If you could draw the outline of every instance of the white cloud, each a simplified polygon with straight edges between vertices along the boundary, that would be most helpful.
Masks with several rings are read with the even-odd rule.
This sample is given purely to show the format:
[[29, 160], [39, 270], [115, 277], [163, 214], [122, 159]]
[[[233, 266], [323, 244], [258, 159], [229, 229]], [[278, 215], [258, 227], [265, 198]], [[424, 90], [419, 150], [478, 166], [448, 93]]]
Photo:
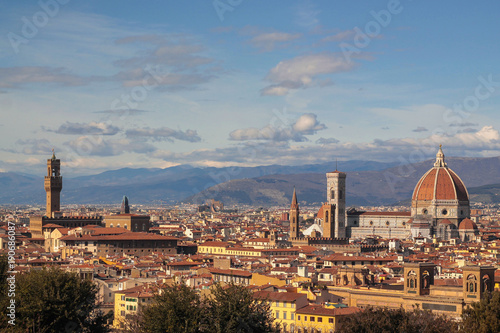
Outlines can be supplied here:
[[197, 132], [197, 131], [189, 129], [185, 131], [180, 130], [176, 130], [166, 127], [159, 128], [145, 128], [131, 129], [126, 131], [126, 136], [130, 138], [134, 137], [151, 138], [155, 140], [160, 141], [164, 140], [174, 142], [173, 138], [174, 139], [191, 142], [200, 142], [201, 140]]
[[44, 129], [47, 131], [54, 132], [59, 134], [78, 135], [113, 135], [117, 134], [120, 130], [118, 127], [108, 124], [100, 122], [78, 123], [66, 122], [60, 126], [57, 130]]
[[[422, 161], [433, 157], [441, 143], [447, 156], [491, 156], [500, 154], [500, 133], [491, 126], [486, 126], [474, 133], [460, 133], [453, 135], [431, 135], [423, 139], [403, 138], [384, 140], [377, 140], [362, 143], [344, 142], [334, 139], [318, 139], [318, 145], [303, 144], [291, 145], [284, 141], [271, 141], [257, 142], [247, 141], [234, 146], [224, 148], [199, 150], [183, 153], [176, 153], [159, 150], [153, 153], [154, 157], [163, 159], [170, 162], [206, 165], [216, 165], [213, 163], [222, 163], [226, 165], [254, 165], [287, 164], [294, 165], [332, 161], [334, 157], [343, 160], [358, 159], [380, 161], [394, 161], [403, 160], [413, 162]], [[258, 131], [253, 134], [259, 135], [262, 133]]]
[[65, 144], [70, 147], [76, 155], [83, 156], [115, 156], [130, 152], [141, 154], [153, 153], [157, 148], [148, 143], [139, 141], [132, 141], [128, 139], [107, 140], [100, 136], [82, 136]]
[[330, 36], [325, 37], [321, 40], [324, 42], [335, 42], [349, 40], [354, 38], [355, 32], [354, 30], [344, 30], [346, 31], [342, 31]]
[[256, 47], [264, 51], [269, 51], [273, 50], [276, 46], [281, 45], [284, 43], [292, 41], [299, 38], [303, 35], [299, 33], [294, 34], [282, 32], [269, 32], [267, 33], [261, 33], [253, 37], [250, 42]]
[[[22, 146], [21, 151], [23, 154], [32, 155], [36, 155], [43, 154], [47, 155], [51, 154], [51, 150], [55, 148], [47, 139], [28, 139], [24, 140], [18, 140], [15, 144]], [[15, 152], [13, 149], [11, 152]]]
[[295, 122], [295, 123], [289, 126], [278, 127], [269, 125], [260, 129], [256, 128], [249, 128], [233, 130], [230, 134], [230, 139], [236, 141], [261, 140], [280, 142], [280, 141], [285, 142], [290, 141], [299, 142], [308, 141], [305, 135], [312, 135], [321, 130], [325, 129], [327, 127], [318, 121], [316, 115], [312, 113], [307, 113], [300, 116]]
[[321, 85], [323, 81], [315, 80], [322, 75], [348, 71], [354, 68], [355, 64], [352, 62], [348, 62], [345, 58], [340, 55], [329, 53], [322, 53], [296, 57], [288, 60], [282, 61], [269, 71], [265, 79], [273, 84], [261, 90], [261, 95], [285, 95], [292, 89], [305, 88], [317, 84]]

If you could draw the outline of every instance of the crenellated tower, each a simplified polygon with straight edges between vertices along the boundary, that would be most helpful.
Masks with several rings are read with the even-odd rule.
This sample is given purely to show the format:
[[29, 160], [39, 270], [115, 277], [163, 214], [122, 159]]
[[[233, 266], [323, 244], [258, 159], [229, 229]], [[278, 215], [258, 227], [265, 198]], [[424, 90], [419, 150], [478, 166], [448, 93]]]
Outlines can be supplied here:
[[44, 185], [46, 193], [46, 216], [53, 217], [53, 213], [60, 211], [60, 193], [62, 189], [62, 177], [60, 173], [60, 160], [56, 158], [55, 154], [53, 149], [53, 154], [51, 159], [47, 159], [47, 175], [44, 179]]

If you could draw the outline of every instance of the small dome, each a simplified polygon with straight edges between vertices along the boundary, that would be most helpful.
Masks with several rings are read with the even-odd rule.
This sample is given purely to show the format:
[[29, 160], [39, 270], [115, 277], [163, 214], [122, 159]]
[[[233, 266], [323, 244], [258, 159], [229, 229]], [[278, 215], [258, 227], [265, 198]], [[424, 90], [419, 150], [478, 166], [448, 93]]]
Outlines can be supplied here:
[[470, 219], [469, 218], [465, 218], [460, 224], [459, 226], [459, 230], [476, 230], [478, 229], [476, 224]]
[[433, 168], [423, 175], [415, 187], [412, 199], [414, 201], [451, 200], [469, 201], [469, 198], [467, 190], [464, 184], [457, 174], [448, 167], [444, 160], [444, 156], [441, 146], [436, 156], [436, 161]]

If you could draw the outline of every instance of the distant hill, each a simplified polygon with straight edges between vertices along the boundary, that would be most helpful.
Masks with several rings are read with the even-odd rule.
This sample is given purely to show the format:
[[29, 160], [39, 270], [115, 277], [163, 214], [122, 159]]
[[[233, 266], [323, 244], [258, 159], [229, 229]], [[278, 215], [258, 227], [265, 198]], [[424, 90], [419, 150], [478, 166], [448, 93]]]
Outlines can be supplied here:
[[[284, 166], [278, 165], [250, 167], [201, 168], [184, 165], [164, 169], [152, 168], [142, 168], [138, 169], [126, 168], [108, 171], [95, 175], [70, 178], [64, 176], [64, 169], [62, 169], [63, 181], [63, 187], [61, 198], [63, 204], [106, 204], [119, 203], [123, 195], [127, 195], [133, 204], [148, 203], [176, 203], [214, 185], [234, 179], [251, 178], [274, 174], [291, 174], [307, 172], [311, 173], [318, 172], [323, 173], [334, 169], [332, 162], [320, 164], [297, 166]], [[0, 173], [0, 204], [45, 204], [45, 192], [43, 188], [43, 178], [46, 169], [41, 169], [40, 175], [34, 176], [10, 172], [6, 173]], [[351, 170], [380, 170], [397, 164], [393, 162], [386, 163], [367, 161], [357, 161], [353, 160], [340, 163], [345, 168]]]
[[[203, 202], [207, 198], [213, 198], [228, 204], [275, 205], [288, 205], [295, 185], [299, 201], [311, 204], [324, 202], [326, 198], [326, 177], [324, 173], [308, 173], [306, 174], [282, 175], [271, 175], [249, 179], [233, 180], [210, 188], [186, 199], [185, 201], [197, 203]], [[422, 175], [433, 166], [433, 159], [423, 162], [373, 171], [357, 171], [347, 172], [346, 187], [347, 192], [346, 197], [347, 205], [389, 205], [399, 202], [403, 204], [408, 202], [416, 184]], [[491, 202], [500, 202], [500, 198], [495, 197], [495, 187], [484, 186], [493, 183], [500, 183], [500, 157], [492, 158], [446, 158], [448, 166], [460, 176], [471, 193], [471, 200], [475, 201], [492, 200]], [[484, 187], [476, 192], [478, 186]]]
[[477, 187], [472, 188], [468, 190], [469, 192], [470, 200], [476, 202], [481, 202], [487, 204], [500, 203], [500, 184], [493, 184]]
[[[164, 169], [150, 168], [135, 169], [125, 168], [105, 172], [95, 175], [69, 178], [63, 176], [62, 204], [120, 204], [123, 195], [128, 195], [131, 204], [150, 204], [186, 202], [203, 203], [207, 199], [222, 200], [226, 205], [235, 204], [246, 204], [264, 206], [278, 205], [285, 206], [289, 204], [294, 185], [296, 187], [299, 201], [311, 204], [318, 204], [326, 200], [326, 172], [335, 170], [334, 163], [297, 166], [282, 166], [278, 165], [250, 167], [201, 168], [184, 165]], [[383, 163], [357, 160], [339, 163], [339, 169], [347, 173], [347, 205], [386, 205], [408, 201], [418, 180], [433, 164], [433, 159], [414, 164], [400, 165], [395, 162]], [[454, 158], [446, 157], [447, 163], [462, 179], [468, 188], [473, 201], [492, 202], [500, 202], [497, 189], [500, 183], [500, 157], [486, 158]], [[44, 169], [39, 176], [34, 176], [9, 172], [0, 174], [0, 204], [45, 204], [45, 192], [43, 188]]]

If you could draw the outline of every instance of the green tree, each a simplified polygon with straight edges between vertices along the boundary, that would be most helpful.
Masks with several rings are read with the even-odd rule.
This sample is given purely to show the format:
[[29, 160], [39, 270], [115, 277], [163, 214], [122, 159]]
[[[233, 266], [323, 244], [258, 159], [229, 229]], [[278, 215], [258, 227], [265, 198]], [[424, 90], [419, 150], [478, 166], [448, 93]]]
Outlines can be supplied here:
[[[153, 333], [185, 332], [183, 333], [200, 332], [201, 325], [199, 324], [202, 320], [202, 309], [200, 297], [194, 290], [182, 283], [165, 287], [155, 296], [152, 304], [141, 309], [141, 313], [138, 318], [131, 318], [126, 324], [129, 331], [138, 331]], [[133, 321], [138, 321], [138, 330]]]
[[206, 327], [206, 332], [215, 333], [238, 332], [279, 332], [279, 326], [274, 323], [274, 319], [271, 314], [269, 302], [262, 300], [257, 300], [253, 297], [253, 293], [247, 287], [230, 284], [223, 287], [217, 283], [213, 288], [211, 297], [206, 300], [205, 315], [205, 319], [208, 320]]
[[473, 303], [462, 312], [462, 332], [468, 333], [470, 332], [479, 333], [500, 332], [500, 292], [496, 291], [492, 293], [487, 293], [483, 295], [482, 299], [478, 302]]
[[437, 333], [457, 331], [458, 325], [455, 321], [443, 315], [437, 315], [430, 312], [418, 309], [411, 311], [406, 311], [402, 309], [372, 308], [370, 307], [365, 310], [344, 318], [341, 323], [341, 328], [342, 332], [351, 333], [391, 333], [395, 332], [408, 333]]
[[64, 271], [58, 268], [45, 268], [41, 270], [16, 275], [16, 326], [11, 328], [12, 332], [105, 332], [110, 332], [108, 321], [111, 314], [103, 315], [97, 308], [96, 300], [98, 288], [92, 281], [81, 279], [77, 274]]

